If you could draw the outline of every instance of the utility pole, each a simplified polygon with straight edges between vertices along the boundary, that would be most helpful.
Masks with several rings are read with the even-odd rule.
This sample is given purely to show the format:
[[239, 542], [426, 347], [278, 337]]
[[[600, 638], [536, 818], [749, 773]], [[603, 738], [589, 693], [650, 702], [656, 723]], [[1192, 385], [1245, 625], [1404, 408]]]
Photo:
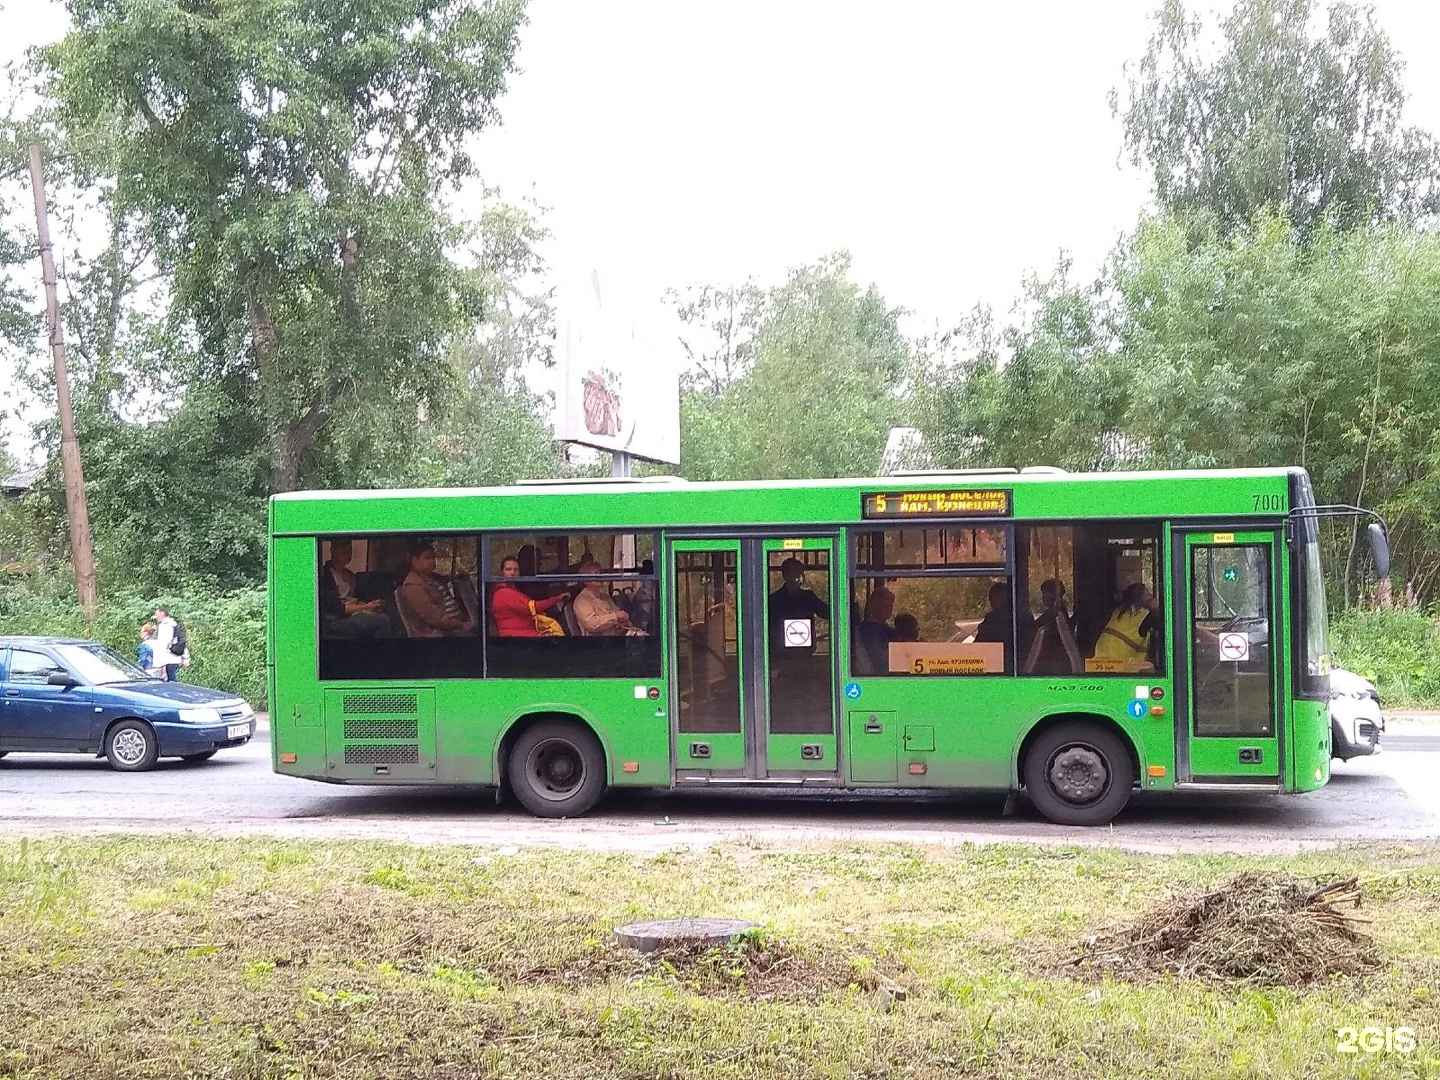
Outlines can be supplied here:
[[97, 600], [95, 571], [80, 452], [75, 433], [69, 389], [55, 268], [48, 226], [48, 215], [40, 144], [31, 144], [29, 149], [39, 245], [47, 304], [49, 338], [54, 364], [61, 429], [61, 452], [66, 498], [70, 545], [78, 599], [87, 618], [94, 618]]

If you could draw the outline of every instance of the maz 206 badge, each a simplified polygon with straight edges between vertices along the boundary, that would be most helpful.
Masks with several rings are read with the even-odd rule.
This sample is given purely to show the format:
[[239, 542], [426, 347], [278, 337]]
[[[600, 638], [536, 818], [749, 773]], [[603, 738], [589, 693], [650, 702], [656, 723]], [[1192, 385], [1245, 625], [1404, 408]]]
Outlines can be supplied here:
[[1343, 1027], [1336, 1030], [1336, 1052], [1344, 1054], [1411, 1054], [1417, 1049], [1417, 1041], [1414, 1029], [1409, 1027], [1372, 1027], [1363, 1028]]

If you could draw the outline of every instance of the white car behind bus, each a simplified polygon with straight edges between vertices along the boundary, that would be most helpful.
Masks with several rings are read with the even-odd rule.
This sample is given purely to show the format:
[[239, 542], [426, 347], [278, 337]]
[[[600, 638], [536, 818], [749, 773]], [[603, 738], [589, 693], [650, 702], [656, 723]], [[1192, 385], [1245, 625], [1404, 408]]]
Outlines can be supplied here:
[[1333, 667], [1330, 674], [1330, 706], [1332, 742], [1332, 757], [1345, 761], [1353, 757], [1372, 755], [1380, 750], [1380, 735], [1385, 730], [1378, 691], [1372, 682], [1352, 672]]

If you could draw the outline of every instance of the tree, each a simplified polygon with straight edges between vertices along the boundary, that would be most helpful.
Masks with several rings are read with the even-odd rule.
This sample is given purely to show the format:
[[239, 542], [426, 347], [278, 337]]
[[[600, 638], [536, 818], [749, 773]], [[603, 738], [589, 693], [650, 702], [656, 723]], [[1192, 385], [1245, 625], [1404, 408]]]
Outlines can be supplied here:
[[1063, 258], [1050, 278], [1027, 277], [1015, 324], [1000, 328], [989, 309], [979, 309], [929, 349], [915, 381], [915, 410], [931, 456], [937, 464], [952, 467], [1018, 467], [1046, 465], [1089, 471], [1123, 464], [1128, 451], [1121, 422], [1129, 392], [1117, 361], [1100, 285], [1084, 286], [1070, 282], [1070, 262]]
[[[1440, 572], [1440, 486], [1440, 316], [1433, 299], [1440, 290], [1440, 237], [1402, 223], [1340, 230], [1322, 224], [1304, 249], [1293, 243], [1290, 223], [1272, 214], [1233, 236], [1198, 236], [1191, 222], [1170, 218], [1145, 223], [1114, 269], [1122, 310], [1121, 361], [1131, 394], [1124, 427], [1145, 451], [1140, 463], [1169, 468], [1303, 465], [1313, 474], [1321, 501], [1353, 503], [1378, 509], [1389, 518], [1398, 569], [1426, 592]], [[1358, 526], [1329, 561], [1343, 568], [1346, 600], [1352, 599], [1358, 564]]]
[[511, 71], [525, 6], [517, 0], [477, 4], [446, 0], [284, 0], [239, 4], [202, 0], [66, 0], [76, 29], [42, 54], [56, 121], [73, 147], [94, 147], [87, 168], [115, 178], [115, 204], [121, 216], [136, 214], [155, 240], [157, 263], [172, 279], [174, 310], [194, 327], [209, 376], [243, 383], [269, 438], [270, 489], [288, 491], [316, 472], [321, 432], [343, 454], [349, 417], [373, 418], [377, 402], [410, 419], [384, 425], [388, 436], [414, 429], [414, 416], [434, 402], [435, 379], [453, 333], [479, 314], [479, 296], [448, 250], [461, 236], [443, 207], [445, 189], [475, 174], [464, 140], [497, 119], [496, 102]]
[[677, 315], [687, 331], [679, 341], [690, 365], [681, 378], [683, 389], [693, 388], [710, 395], [718, 395], [748, 371], [751, 357], [749, 351], [756, 329], [756, 320], [763, 303], [764, 293], [753, 280], [740, 287], [694, 286], [682, 290], [668, 289], [665, 298], [675, 305]]
[[1134, 163], [1150, 171], [1162, 209], [1213, 215], [1223, 235], [1247, 227], [1262, 208], [1281, 210], [1302, 239], [1329, 217], [1342, 229], [1403, 216], [1430, 217], [1440, 208], [1440, 149], [1429, 134], [1401, 123], [1406, 94], [1401, 79], [1404, 65], [1370, 11], [1339, 2], [1330, 7], [1325, 34], [1310, 36], [1316, 0], [1240, 0], [1220, 28], [1221, 52], [1211, 60], [1202, 20], [1192, 17], [1183, 0], [1165, 0], [1155, 17], [1155, 30], [1136, 76], [1128, 79], [1124, 103], [1112, 92], [1112, 109], [1123, 118], [1125, 147]]
[[[791, 272], [784, 284], [764, 292], [748, 287], [739, 293], [733, 324], [748, 331], [732, 339], [704, 373], [692, 379], [682, 395], [682, 467], [691, 479], [733, 479], [831, 477], [873, 473], [880, 461], [889, 427], [902, 417], [904, 382], [910, 366], [910, 347], [899, 327], [900, 310], [889, 308], [875, 286], [863, 290], [850, 280], [849, 255], [841, 253]], [[730, 326], [729, 298], [703, 308]], [[692, 355], [702, 356], [704, 347], [691, 344]], [[724, 290], [710, 290], [708, 297], [723, 297]]]

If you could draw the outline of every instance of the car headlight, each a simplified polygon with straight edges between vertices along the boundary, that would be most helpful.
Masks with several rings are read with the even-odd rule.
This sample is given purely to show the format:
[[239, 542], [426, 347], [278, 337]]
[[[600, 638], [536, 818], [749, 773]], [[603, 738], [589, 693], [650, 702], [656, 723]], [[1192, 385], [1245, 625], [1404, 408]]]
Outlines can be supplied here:
[[181, 722], [206, 725], [220, 723], [220, 717], [219, 710], [212, 708], [198, 708], [196, 709], [182, 709], [177, 712]]

